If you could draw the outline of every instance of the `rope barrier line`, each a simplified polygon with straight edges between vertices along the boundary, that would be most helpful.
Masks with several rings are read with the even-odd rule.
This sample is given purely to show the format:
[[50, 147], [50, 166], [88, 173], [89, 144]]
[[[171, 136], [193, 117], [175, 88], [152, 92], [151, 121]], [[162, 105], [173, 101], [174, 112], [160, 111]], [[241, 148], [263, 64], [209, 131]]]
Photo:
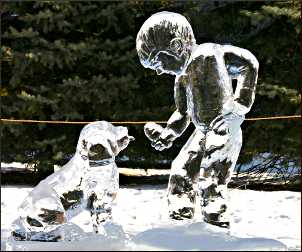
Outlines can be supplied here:
[[[89, 121], [59, 121], [53, 120], [55, 121], [43, 120], [32, 120], [4, 119], [0, 119], [1, 123], [10, 124], [21, 124], [25, 123], [44, 124], [87, 124], [92, 122], [93, 121], [87, 122]], [[267, 117], [247, 118], [244, 120], [249, 121], [270, 120], [285, 119], [301, 119], [302, 117], [301, 115], [293, 115], [291, 116], [283, 116]], [[167, 123], [167, 121], [111, 121], [112, 124], [144, 124], [150, 122], [161, 124]]]
[[[86, 124], [94, 122], [92, 121], [56, 121], [38, 120], [26, 120], [8, 119], [0, 119], [0, 121], [6, 124], [11, 124], [9, 123], [16, 124], [31, 123], [35, 123], [40, 124], [38, 123], [45, 124]], [[111, 121], [112, 124], [144, 124], [151, 121]], [[168, 121], [153, 121], [151, 122], [162, 124], [162, 123], [166, 123]]]
[[302, 116], [300, 115], [293, 115], [291, 116], [281, 116], [269, 117], [265, 117], [251, 118], [247, 118], [244, 120], [249, 121], [267, 120], [271, 120], [284, 119], [296, 119], [300, 118], [301, 120]]

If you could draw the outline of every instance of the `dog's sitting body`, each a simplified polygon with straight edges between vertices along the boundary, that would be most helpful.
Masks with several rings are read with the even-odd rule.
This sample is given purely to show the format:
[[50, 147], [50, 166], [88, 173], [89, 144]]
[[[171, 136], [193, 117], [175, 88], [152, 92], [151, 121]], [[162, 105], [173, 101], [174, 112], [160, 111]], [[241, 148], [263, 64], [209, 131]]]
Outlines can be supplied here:
[[92, 230], [98, 233], [103, 223], [111, 218], [111, 205], [117, 193], [119, 186], [119, 178], [118, 169], [115, 163], [115, 157], [121, 150], [125, 149], [133, 137], [128, 136], [128, 131], [126, 127], [115, 127], [111, 124], [105, 121], [100, 121], [88, 124], [82, 129], [77, 146], [76, 152], [72, 159], [58, 171], [48, 177], [37, 185], [23, 202], [19, 208], [19, 217], [13, 224], [13, 230], [12, 234], [15, 240], [57, 241], [64, 239], [60, 227], [69, 222], [73, 223], [77, 225], [77, 217], [81, 216], [84, 225], [88, 231]]

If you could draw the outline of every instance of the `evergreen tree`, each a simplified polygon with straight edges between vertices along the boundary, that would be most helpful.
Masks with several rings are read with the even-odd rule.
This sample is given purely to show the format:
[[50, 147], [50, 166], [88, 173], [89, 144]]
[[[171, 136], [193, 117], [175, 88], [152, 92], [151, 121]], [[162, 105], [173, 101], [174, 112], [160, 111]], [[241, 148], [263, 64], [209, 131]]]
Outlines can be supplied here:
[[[94, 121], [98, 120], [121, 121], [147, 119], [159, 119], [162, 112], [168, 115], [173, 99], [173, 91], [166, 88], [170, 93], [166, 95], [156, 87], [154, 73], [142, 69], [138, 60], [135, 49], [136, 27], [136, 14], [131, 2], [120, 2], [12, 2], [3, 4], [2, 23], [2, 53], [3, 57], [2, 86], [2, 116], [6, 118], [52, 120], [63, 120]], [[20, 161], [39, 160], [40, 168], [45, 168], [60, 160], [63, 164], [71, 156], [65, 156], [74, 152], [81, 126], [43, 125], [3, 125], [3, 146], [4, 159], [8, 161]], [[157, 96], [161, 99], [154, 99], [153, 95]], [[144, 83], [145, 79], [150, 81]], [[139, 138], [143, 137], [141, 133]]]

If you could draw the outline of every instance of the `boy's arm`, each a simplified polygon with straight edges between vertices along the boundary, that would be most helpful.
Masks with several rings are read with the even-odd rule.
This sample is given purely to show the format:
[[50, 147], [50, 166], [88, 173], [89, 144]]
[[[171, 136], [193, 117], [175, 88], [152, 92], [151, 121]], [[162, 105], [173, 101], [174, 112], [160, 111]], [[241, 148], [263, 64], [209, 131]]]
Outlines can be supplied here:
[[174, 98], [176, 107], [176, 111], [172, 114], [167, 123], [166, 130], [172, 130], [176, 136], [177, 137], [181, 135], [186, 129], [190, 123], [190, 118], [188, 114], [187, 113], [187, 104], [186, 89], [184, 84], [185, 78], [185, 76], [181, 76], [175, 81], [174, 92]]
[[234, 96], [234, 103], [235, 107], [234, 109], [234, 113], [242, 116], [248, 113], [254, 101], [256, 85], [257, 81], [259, 64], [258, 61], [252, 53], [245, 49], [229, 45], [223, 46], [225, 62], [226, 63], [228, 72], [232, 79], [237, 79], [237, 85]]
[[176, 111], [172, 114], [167, 123], [167, 125], [164, 129], [160, 126], [153, 123], [149, 123], [145, 125], [145, 133], [152, 142], [153, 140], [152, 146], [156, 149], [161, 151], [166, 148], [170, 148], [174, 140], [182, 134], [186, 129], [190, 123], [190, 118], [187, 112], [187, 102], [185, 86], [184, 87], [183, 83], [186, 77], [182, 76], [175, 81], [174, 94], [175, 103], [176, 107]]

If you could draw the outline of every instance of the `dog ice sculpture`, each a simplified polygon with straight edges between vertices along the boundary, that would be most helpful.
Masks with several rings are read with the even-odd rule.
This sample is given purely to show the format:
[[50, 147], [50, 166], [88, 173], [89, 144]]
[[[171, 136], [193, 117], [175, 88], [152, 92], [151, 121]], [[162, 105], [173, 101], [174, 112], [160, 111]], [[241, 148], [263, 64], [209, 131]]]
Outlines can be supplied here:
[[104, 121], [98, 121], [86, 125], [81, 131], [75, 154], [72, 159], [59, 170], [42, 181], [36, 186], [24, 201], [19, 208], [19, 217], [13, 224], [12, 236], [16, 240], [49, 241], [57, 241], [65, 239], [64, 238], [60, 228], [68, 223], [73, 223], [77, 225], [77, 221], [81, 219], [84, 224], [86, 230], [98, 233], [103, 223], [107, 222], [111, 217], [111, 209], [112, 203], [116, 196], [119, 186], [119, 178], [118, 169], [115, 162], [115, 157], [121, 151], [126, 148], [130, 141], [135, 139], [128, 135], [128, 129], [122, 126], [114, 127], [111, 123]]

